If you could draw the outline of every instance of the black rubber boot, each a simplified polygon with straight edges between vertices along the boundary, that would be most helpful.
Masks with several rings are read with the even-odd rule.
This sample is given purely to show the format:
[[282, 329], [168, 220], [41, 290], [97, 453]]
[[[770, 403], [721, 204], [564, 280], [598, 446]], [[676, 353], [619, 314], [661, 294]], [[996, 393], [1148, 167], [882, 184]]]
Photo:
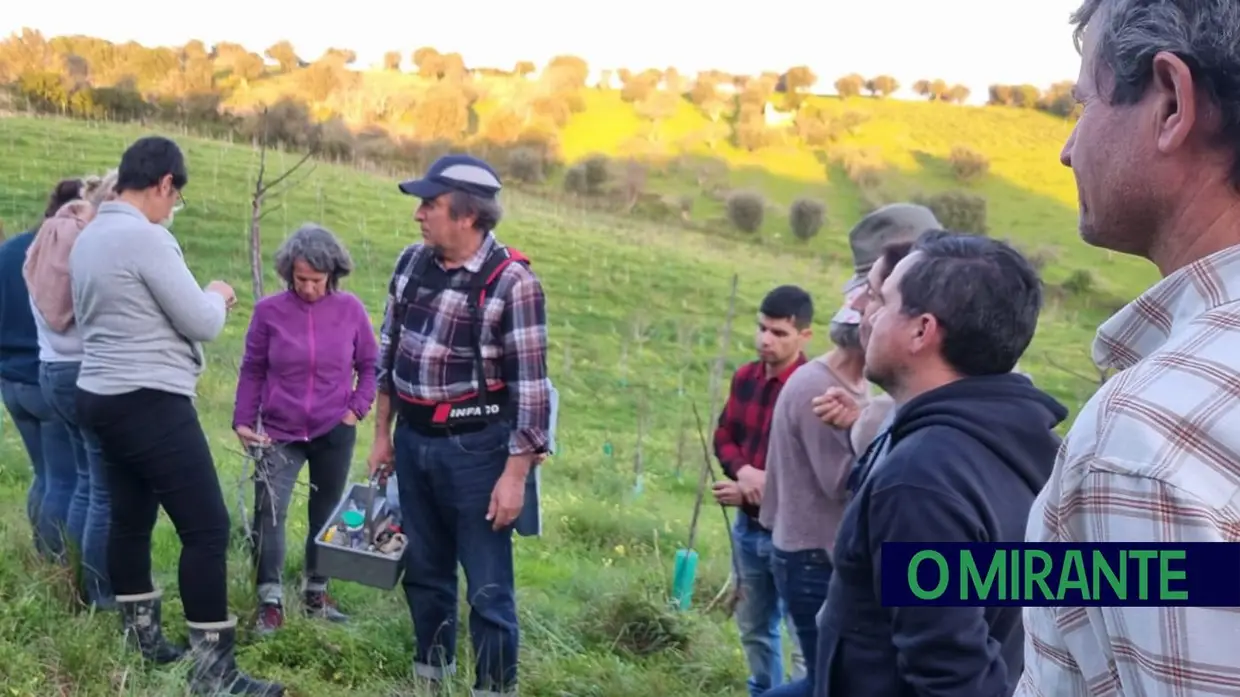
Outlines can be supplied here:
[[225, 622], [201, 624], [188, 622], [191, 654], [194, 664], [190, 677], [190, 688], [192, 693], [198, 695], [247, 695], [267, 697], [283, 697], [286, 689], [282, 685], [253, 678], [239, 671], [235, 658], [236, 626], [238, 621], [234, 617]]
[[115, 598], [119, 612], [126, 641], [130, 647], [139, 650], [145, 659], [160, 664], [168, 664], [179, 660], [183, 655], [183, 650], [167, 641], [162, 632], [161, 603], [162, 593], [157, 590], [149, 593], [134, 595], [119, 595]]

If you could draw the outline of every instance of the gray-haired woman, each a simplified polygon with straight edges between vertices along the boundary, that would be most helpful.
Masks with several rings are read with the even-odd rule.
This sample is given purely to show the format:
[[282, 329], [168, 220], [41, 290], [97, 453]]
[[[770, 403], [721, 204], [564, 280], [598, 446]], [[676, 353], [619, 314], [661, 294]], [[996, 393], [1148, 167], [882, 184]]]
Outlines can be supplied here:
[[281, 573], [286, 549], [284, 530], [291, 494], [303, 464], [310, 462], [309, 529], [305, 545], [305, 583], [302, 601], [307, 614], [336, 621], [346, 620], [326, 593], [327, 579], [316, 573], [317, 551], [313, 538], [328, 521], [347, 484], [356, 436], [355, 424], [368, 414], [376, 393], [377, 344], [369, 314], [356, 296], [339, 290], [337, 283], [353, 269], [348, 251], [329, 230], [308, 223], [288, 238], [276, 253], [276, 270], [288, 286], [286, 291], [258, 301], [249, 326], [236, 395], [233, 426], [243, 444], [271, 446], [260, 465], [255, 490], [252, 546], [259, 593], [258, 631], [265, 634], [282, 626], [284, 617]]

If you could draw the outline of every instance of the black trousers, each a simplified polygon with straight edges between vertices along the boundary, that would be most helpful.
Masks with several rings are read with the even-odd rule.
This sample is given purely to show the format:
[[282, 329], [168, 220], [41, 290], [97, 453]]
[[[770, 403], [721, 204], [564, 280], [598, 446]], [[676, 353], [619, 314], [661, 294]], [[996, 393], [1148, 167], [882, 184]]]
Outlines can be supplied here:
[[178, 576], [186, 621], [193, 623], [223, 622], [229, 619], [226, 566], [229, 537], [229, 518], [208, 442], [191, 398], [146, 388], [119, 395], [99, 395], [78, 389], [78, 418], [97, 433], [107, 466], [106, 479], [112, 503], [107, 565], [117, 599], [154, 592], [151, 570], [151, 535], [161, 505], [168, 514], [182, 543]]
[[251, 540], [260, 602], [280, 602], [282, 598], [282, 578], [286, 549], [285, 529], [289, 507], [301, 468], [308, 462], [310, 487], [308, 506], [309, 529], [305, 541], [304, 572], [307, 592], [326, 590], [328, 579], [318, 573], [316, 537], [339, 503], [347, 484], [356, 440], [356, 426], [340, 423], [332, 430], [307, 442], [278, 443], [272, 449], [265, 460], [255, 466], [261, 475], [255, 483], [254, 515]]

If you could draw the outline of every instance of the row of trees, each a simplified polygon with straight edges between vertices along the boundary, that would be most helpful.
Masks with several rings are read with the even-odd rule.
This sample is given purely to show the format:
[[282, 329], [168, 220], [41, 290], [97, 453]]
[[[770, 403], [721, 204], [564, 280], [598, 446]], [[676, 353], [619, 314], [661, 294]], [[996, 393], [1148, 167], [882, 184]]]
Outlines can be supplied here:
[[[626, 102], [641, 102], [661, 88], [673, 94], [685, 95], [695, 104], [715, 113], [711, 108], [721, 87], [741, 96], [759, 94], [764, 100], [776, 92], [784, 95], [784, 107], [798, 109], [819, 82], [818, 76], [807, 66], [796, 66], [783, 73], [765, 73], [756, 77], [730, 74], [718, 70], [701, 71], [692, 82], [685, 79], [676, 68], [642, 70], [636, 73], [627, 69], [602, 71], [596, 87], [614, 89], [616, 77]], [[1066, 81], [1053, 84], [1046, 92], [1031, 84], [997, 84], [989, 86], [987, 104], [1042, 110], [1063, 117], [1071, 116], [1076, 106], [1072, 94], [1074, 82]], [[837, 95], [846, 99], [866, 94], [874, 98], [887, 98], [902, 87], [897, 79], [886, 74], [868, 78], [858, 73], [850, 73], [835, 80], [833, 86]], [[414, 51], [411, 57], [417, 74], [425, 78], [441, 79], [470, 72], [459, 53], [440, 54], [435, 48], [423, 47]], [[918, 80], [911, 86], [914, 93], [931, 101], [964, 104], [971, 95], [970, 87], [936, 78]], [[554, 58], [549, 67], [570, 67], [576, 84], [584, 85], [589, 74], [587, 62], [573, 55]], [[537, 70], [531, 61], [518, 61], [512, 70], [484, 68], [473, 71], [488, 76], [511, 76], [527, 78]], [[384, 67], [390, 71], [402, 71], [402, 53], [390, 50], [385, 56]]]
[[[213, 131], [227, 132], [246, 119], [245, 99], [261, 88], [261, 100], [270, 103], [275, 95], [306, 106], [314, 120], [337, 132], [345, 124], [371, 138], [381, 133], [423, 141], [481, 139], [500, 144], [541, 141], [554, 149], [558, 134], [573, 114], [584, 110], [589, 69], [585, 61], [575, 56], [556, 56], [535, 79], [533, 63], [521, 62], [508, 75], [519, 79], [497, 81], [466, 68], [459, 54], [443, 54], [425, 47], [412, 54], [422, 84], [384, 90], [350, 68], [357, 56], [347, 49], [329, 49], [319, 59], [307, 63], [286, 40], [266, 49], [265, 58], [234, 44], [222, 43], [209, 48], [196, 41], [179, 48], [146, 48], [134, 43], [117, 45], [89, 37], [58, 37], [48, 40], [36, 31], [26, 30], [0, 43], [0, 82], [12, 84], [21, 104], [35, 111], [120, 120], [166, 119]], [[621, 97], [632, 104], [651, 128], [637, 136], [653, 141], [658, 122], [671, 117], [686, 102], [702, 110], [710, 124], [689, 136], [711, 147], [725, 139], [750, 150], [793, 140], [820, 149], [861, 122], [856, 113], [832, 114], [806, 98], [817, 77], [804, 65], [782, 72], [748, 76], [706, 70], [690, 80], [674, 70], [617, 71], [602, 76], [603, 83], [619, 82]], [[893, 78], [882, 76], [868, 81], [871, 94], [886, 95], [898, 87]], [[793, 117], [772, 126], [767, 116], [772, 109]], [[492, 108], [480, 117], [477, 103], [489, 96]]]
[[1062, 81], [1052, 85], [1045, 91], [1040, 90], [1035, 86], [1027, 84], [1017, 85], [998, 84], [990, 86], [988, 104], [999, 105], [1042, 110], [1055, 115], [1065, 117], [1072, 117], [1079, 114], [1078, 104], [1073, 95], [1075, 83], [1071, 81]]
[[[0, 43], [0, 83], [12, 83], [24, 74], [40, 72], [60, 74], [68, 84], [65, 93], [81, 86], [111, 87], [130, 82], [144, 97], [181, 97], [211, 93], [226, 95], [270, 75], [300, 73], [296, 86], [313, 101], [324, 101], [333, 93], [357, 84], [355, 51], [330, 47], [317, 60], [306, 61], [289, 41], [277, 42], [258, 55], [235, 43], [221, 42], [209, 48], [196, 39], [181, 47], [144, 47], [133, 42], [117, 44], [86, 36], [63, 36], [45, 39], [39, 31], [24, 29]], [[676, 96], [684, 96], [716, 117], [725, 115], [718, 104], [734, 94], [744, 103], [766, 102], [777, 93], [782, 110], [798, 110], [820, 79], [804, 65], [754, 76], [731, 74], [715, 70], [701, 72], [689, 80], [674, 68], [603, 71], [595, 87], [608, 88], [619, 86], [627, 102], [644, 102], [652, 93], [665, 92], [670, 95], [651, 105], [654, 112], [666, 110]], [[460, 53], [441, 53], [433, 47], [420, 47], [409, 55], [417, 75], [430, 83], [466, 83], [472, 78], [511, 77], [529, 81], [538, 70], [532, 61], [519, 61], [509, 70], [494, 68], [469, 69]], [[1070, 83], [1054, 85], [1046, 95], [1031, 85], [995, 85], [990, 88], [990, 103], [1040, 108], [1057, 113], [1070, 113]], [[578, 57], [566, 55], [551, 59], [540, 77], [559, 91], [586, 88], [590, 72], [587, 62]], [[875, 98], [889, 97], [901, 87], [890, 74], [867, 78], [853, 72], [834, 81], [835, 92], [844, 99], [866, 93]], [[922, 79], [912, 85], [913, 92], [932, 100], [961, 103], [969, 99], [970, 89], [938, 79]], [[384, 56], [384, 68], [401, 72], [405, 54], [392, 50]], [[727, 116], [745, 116], [736, 111]]]

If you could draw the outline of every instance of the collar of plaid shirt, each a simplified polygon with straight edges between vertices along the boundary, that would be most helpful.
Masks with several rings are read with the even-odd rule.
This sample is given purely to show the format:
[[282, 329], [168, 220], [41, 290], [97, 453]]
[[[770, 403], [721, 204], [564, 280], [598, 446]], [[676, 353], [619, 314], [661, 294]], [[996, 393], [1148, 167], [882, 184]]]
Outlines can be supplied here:
[[[1092, 351], [1096, 364], [1120, 370], [1081, 409], [1059, 455], [1054, 472], [1031, 509], [1026, 537], [1030, 542], [1240, 542], [1240, 306], [1240, 249], [1237, 245], [1178, 270], [1149, 289], [1100, 327]], [[1173, 695], [1240, 694], [1240, 668], [1233, 643], [1220, 639], [1240, 632], [1240, 615], [1230, 608], [1166, 607], [1028, 607], [1024, 612], [1028, 657], [1015, 697], [1118, 697], [1122, 695]]]
[[794, 372], [808, 361], [807, 356], [802, 352], [795, 358], [793, 362], [778, 373], [772, 376], [766, 376], [765, 366], [759, 364], [758, 376], [761, 377], [763, 382], [773, 380], [779, 382], [781, 386], [785, 384]]
[[760, 359], [744, 364], [737, 370], [733, 384], [733, 391], [729, 394], [716, 431], [716, 453], [726, 474], [734, 478], [739, 466], [747, 464], [759, 469], [764, 469], [770, 424], [777, 396], [793, 372], [809, 360], [802, 351], [790, 365], [775, 375], [767, 375], [765, 365]]
[[1098, 366], [1125, 370], [1162, 348], [1171, 336], [1209, 311], [1240, 300], [1240, 246], [1235, 246], [1204, 258], [1169, 275], [1119, 311], [1099, 328], [1093, 347], [1093, 359]]
[[[487, 258], [496, 245], [496, 239], [493, 232], [487, 232], [483, 238], [482, 243], [477, 251], [463, 264], [463, 268], [472, 274], [477, 272], [481, 269]], [[443, 265], [442, 260], [437, 254], [432, 257], [434, 263], [447, 270]]]

